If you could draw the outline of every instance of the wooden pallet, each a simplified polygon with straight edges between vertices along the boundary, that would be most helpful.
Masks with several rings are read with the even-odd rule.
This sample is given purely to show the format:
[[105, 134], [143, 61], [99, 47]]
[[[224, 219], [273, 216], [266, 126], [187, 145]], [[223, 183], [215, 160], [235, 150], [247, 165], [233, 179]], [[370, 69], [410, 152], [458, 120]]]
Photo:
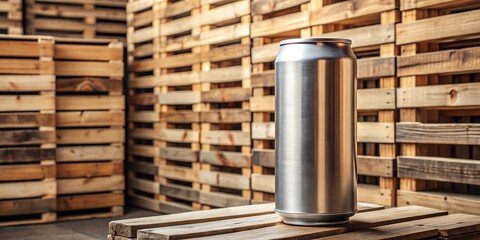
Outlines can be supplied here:
[[[309, 0], [285, 1], [275, 1], [271, 2], [259, 0], [255, 0], [251, 2], [251, 14], [252, 18], [251, 31], [251, 37], [253, 42], [253, 46], [251, 51], [252, 67], [251, 85], [252, 91], [252, 96], [250, 100], [250, 109], [253, 114], [252, 130], [251, 134], [253, 142], [253, 152], [260, 154], [264, 150], [269, 151], [274, 149], [274, 113], [275, 109], [274, 104], [274, 87], [275, 83], [273, 62], [278, 52], [280, 40], [298, 37], [310, 37], [311, 35], [309, 20], [309, 12], [313, 6]], [[272, 175], [272, 169], [254, 163], [252, 168], [253, 172], [252, 177], [252, 202], [272, 201], [273, 197], [271, 193], [256, 189], [255, 178], [261, 175]]]
[[62, 1], [54, 0], [26, 0], [26, 30], [28, 34], [49, 35], [64, 37], [97, 38], [116, 38], [124, 41], [126, 33], [126, 15], [125, 11], [126, 5], [126, 0], [111, 0], [107, 1], [101, 0], [88, 1], [72, 0], [66, 0]]
[[123, 70], [123, 44], [113, 40], [96, 40], [66, 39], [56, 38], [54, 58], [56, 65], [56, 71], [57, 113], [56, 117], [57, 137], [57, 177], [58, 181], [57, 216], [58, 220], [81, 219], [97, 217], [118, 216], [123, 214], [124, 166], [124, 99], [122, 90]]
[[1, 36], [0, 42], [0, 173], [0, 226], [51, 222], [56, 220], [55, 209], [56, 186], [55, 175], [55, 149], [56, 145], [55, 134], [55, 82], [53, 58], [53, 39], [46, 37], [11, 37]]
[[[189, 224], [224, 220], [247, 217], [262, 215], [273, 214], [274, 203], [268, 203], [266, 204], [262, 204], [247, 206], [241, 206], [208, 210], [176, 214], [172, 215], [158, 216], [112, 221], [109, 224], [109, 234], [108, 239], [137, 239], [138, 230], [150, 228], [173, 226], [181, 224]], [[365, 212], [379, 210], [384, 208], [383, 206], [372, 204], [358, 203], [359, 212]]]
[[[200, 161], [202, 165], [202, 170], [199, 174], [202, 191], [200, 195], [200, 201], [202, 208], [235, 206], [250, 204], [250, 175], [251, 171], [250, 154], [250, 123], [251, 119], [249, 109], [250, 87], [250, 11], [250, 1], [218, 1], [202, 3], [200, 17], [201, 30], [199, 40], [201, 45], [202, 63], [202, 71], [200, 77], [202, 88], [201, 101], [203, 105], [201, 116], [201, 144]], [[219, 183], [212, 183], [213, 175], [221, 179]], [[240, 181], [243, 185], [232, 187], [231, 183]]]
[[394, 124], [396, 120], [395, 101], [395, 89], [397, 82], [395, 75], [395, 57], [398, 51], [395, 45], [395, 23], [399, 21], [400, 14], [398, 8], [397, 1], [392, 0], [386, 1], [370, 0], [357, 4], [352, 1], [334, 1], [324, 0], [318, 2], [311, 15], [312, 36], [347, 38], [352, 40], [352, 47], [358, 59], [357, 76], [357, 100], [358, 118], [357, 131], [358, 151], [358, 169], [359, 175], [358, 195], [359, 201], [364, 201], [391, 206], [395, 206], [395, 192], [397, 185], [394, 169], [396, 153], [396, 148], [394, 134]]
[[158, 100], [161, 107], [161, 114], [159, 136], [160, 142], [159, 180], [161, 184], [161, 201], [173, 207], [164, 207], [161, 211], [167, 213], [183, 212], [200, 209], [198, 192], [200, 188], [198, 173], [200, 166], [198, 159], [200, 147], [200, 120], [201, 102], [200, 81], [199, 74], [201, 70], [200, 49], [197, 45], [183, 44], [189, 39], [198, 37], [200, 32], [198, 26], [193, 23], [200, 13], [198, 2], [186, 0], [182, 1], [164, 1], [161, 6], [162, 17], [160, 21], [162, 27], [160, 31], [161, 49], [158, 58], [154, 58], [163, 81], [160, 81], [160, 92], [158, 96]]
[[401, 48], [401, 55], [397, 61], [397, 74], [400, 78], [400, 86], [397, 90], [397, 105], [400, 110], [400, 121], [396, 126], [396, 141], [400, 143], [400, 152], [398, 160], [398, 175], [400, 179], [400, 189], [398, 193], [398, 206], [413, 204], [430, 206], [454, 212], [479, 213], [480, 199], [480, 180], [471, 177], [478, 175], [480, 152], [478, 146], [479, 141], [475, 133], [479, 127], [480, 105], [478, 94], [478, 80], [480, 76], [480, 67], [477, 60], [480, 55], [480, 46], [478, 42], [480, 35], [478, 2], [468, 1], [433, 1], [427, 2], [414, 1], [410, 4], [405, 3], [401, 5], [402, 21], [396, 28], [397, 43]]
[[0, 0], [0, 34], [12, 34], [19, 35], [23, 33], [23, 29], [22, 22], [23, 18], [22, 13], [22, 0]]

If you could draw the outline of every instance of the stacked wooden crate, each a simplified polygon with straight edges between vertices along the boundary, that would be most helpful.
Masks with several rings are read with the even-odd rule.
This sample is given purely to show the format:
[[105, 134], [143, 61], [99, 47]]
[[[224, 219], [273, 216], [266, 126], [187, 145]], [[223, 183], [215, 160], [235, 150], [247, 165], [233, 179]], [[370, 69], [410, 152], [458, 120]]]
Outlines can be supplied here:
[[397, 183], [395, 176], [395, 164], [396, 150], [394, 132], [394, 124], [396, 120], [395, 103], [395, 89], [397, 82], [395, 75], [395, 57], [397, 53], [397, 48], [395, 44], [395, 23], [399, 21], [400, 15], [396, 0], [390, 0], [382, 1], [378, 0], [356, 1], [336, 1], [325, 0], [317, 2], [316, 9], [311, 13], [312, 36], [348, 38], [352, 40], [352, 47], [358, 60], [357, 75], [357, 96], [358, 122], [357, 127], [358, 155], [358, 172], [359, 176], [358, 195], [358, 200], [390, 206], [395, 206], [395, 194]]
[[22, 4], [22, 0], [0, 0], [0, 34], [22, 34], [23, 32], [22, 19], [23, 21], [22, 8], [23, 10]]
[[161, 75], [159, 83], [160, 89], [158, 100], [161, 108], [159, 137], [161, 141], [160, 148], [160, 157], [158, 174], [160, 178], [161, 211], [167, 213], [181, 212], [200, 209], [199, 198], [200, 187], [198, 173], [200, 166], [199, 160], [200, 140], [200, 120], [201, 102], [200, 79], [201, 64], [200, 59], [200, 48], [197, 41], [200, 34], [199, 18], [200, 12], [200, 4], [198, 0], [189, 0], [173, 1], [162, 1], [160, 27], [160, 52], [153, 60]]
[[252, 65], [252, 74], [251, 78], [252, 96], [250, 100], [250, 108], [253, 115], [252, 130], [253, 149], [252, 152], [253, 163], [252, 186], [253, 194], [252, 198], [254, 203], [266, 201], [274, 201], [274, 175], [273, 162], [275, 129], [274, 122], [274, 86], [275, 82], [273, 61], [274, 61], [279, 49], [279, 42], [285, 39], [303, 37], [310, 37], [309, 12], [313, 6], [309, 0], [301, 0], [289, 1], [279, 0], [274, 2], [262, 0], [253, 0], [251, 4], [251, 14], [252, 18], [251, 35], [253, 46], [251, 51]]
[[55, 220], [56, 191], [55, 168], [55, 83], [53, 55], [53, 39], [44, 37], [15, 38], [2, 36], [0, 40], [0, 162], [0, 226], [20, 224], [51, 222]]
[[49, 35], [65, 37], [102, 38], [115, 38], [124, 40], [126, 32], [126, 15], [125, 10], [126, 4], [126, 0], [93, 0], [89, 1], [77, 0], [26, 0], [26, 31], [28, 34]]
[[201, 72], [200, 76], [202, 109], [201, 116], [201, 150], [200, 154], [201, 170], [199, 174], [199, 180], [201, 184], [200, 202], [204, 210], [213, 207], [226, 207], [250, 204], [251, 193], [250, 188], [251, 163], [250, 159], [251, 149], [250, 123], [251, 119], [249, 110], [251, 62], [250, 57], [250, 0], [231, 1], [216, 0], [214, 1], [201, 1], [201, 13], [198, 21], [201, 29], [198, 41], [201, 46]]
[[158, 165], [160, 161], [160, 146], [161, 142], [159, 138], [160, 124], [160, 108], [158, 97], [160, 90], [160, 68], [152, 63], [159, 58], [160, 48], [160, 13], [161, 1], [152, 0], [150, 1], [129, 1], [127, 8], [127, 22], [128, 26], [127, 45], [129, 69], [129, 112], [128, 169], [129, 187], [128, 191], [129, 199], [132, 204], [153, 210], [159, 211], [160, 189], [158, 174]]
[[480, 213], [480, 183], [479, 178], [480, 160], [480, 139], [478, 134], [480, 115], [479, 83], [480, 79], [480, 43], [480, 13], [478, 1], [459, 1], [444, 0], [440, 1], [415, 1], [401, 2], [402, 22], [396, 26], [396, 43], [401, 47], [401, 54], [397, 63], [397, 75], [401, 81], [397, 93], [397, 105], [400, 110], [400, 119], [396, 127], [396, 140], [400, 145], [400, 152], [398, 160], [398, 176], [400, 180], [400, 189], [398, 193], [398, 206], [414, 204], [440, 208], [455, 212]]
[[57, 216], [59, 220], [123, 215], [123, 201], [124, 179], [123, 172], [124, 110], [125, 103], [122, 94], [123, 66], [123, 44], [115, 40], [98, 40], [60, 39], [56, 38], [54, 51], [57, 99], [56, 97], [57, 155]]

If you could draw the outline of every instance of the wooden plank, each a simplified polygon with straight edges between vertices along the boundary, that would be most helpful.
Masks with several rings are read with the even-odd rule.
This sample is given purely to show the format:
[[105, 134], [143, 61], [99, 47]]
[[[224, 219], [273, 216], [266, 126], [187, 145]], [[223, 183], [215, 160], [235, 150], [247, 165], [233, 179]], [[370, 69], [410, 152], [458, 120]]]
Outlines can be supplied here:
[[270, 13], [281, 10], [286, 9], [297, 6], [299, 6], [304, 3], [308, 3], [310, 1], [306, 0], [283, 0], [275, 1], [275, 4], [272, 4], [272, 2], [268, 0], [253, 0], [251, 4], [251, 11], [252, 15], [261, 15]]
[[125, 109], [125, 100], [124, 96], [56, 96], [56, 110], [121, 110]]
[[[109, 61], [114, 60], [119, 61], [123, 61], [123, 49], [122, 44], [112, 40], [111, 44], [105, 45], [67, 44], [63, 44], [57, 42], [54, 46], [54, 52], [55, 50], [54, 59], [73, 60]], [[116, 14], [118, 15], [121, 11], [117, 11]], [[116, 45], [118, 47], [112, 47]]]
[[373, 78], [384, 77], [395, 76], [396, 72], [396, 57], [371, 57], [367, 58], [357, 59], [357, 79], [369, 79]]
[[[53, 43], [43, 43], [41, 44], [37, 41], [29, 41], [24, 39], [14, 40], [2, 40], [0, 47], [0, 56], [21, 57], [38, 57], [44, 54], [47, 56], [53, 56]], [[49, 39], [47, 36], [45, 39]], [[40, 40], [41, 38], [37, 39]]]
[[275, 70], [266, 70], [266, 71], [259, 73], [253, 73], [251, 77], [251, 86], [252, 88], [261, 87], [274, 87], [275, 85]]
[[123, 77], [123, 63], [118, 61], [116, 62], [101, 62], [79, 61], [55, 61], [55, 74], [58, 76], [78, 76], [83, 77], [87, 76], [94, 77]]
[[[457, 37], [480, 33], [480, 10], [469, 11], [460, 13], [450, 14], [443, 16], [428, 18], [409, 23], [401, 23], [396, 25], [396, 44], [400, 45], [440, 39]], [[462, 27], [458, 27], [458, 23], [462, 23]], [[440, 28], [435, 26], [443, 26]]]
[[480, 197], [477, 195], [469, 195], [449, 193], [436, 192], [432, 192], [424, 191], [418, 192], [403, 190], [397, 190], [397, 202], [398, 206], [414, 205], [418, 205], [440, 209], [447, 211], [450, 213], [457, 213], [480, 214], [480, 208], [478, 207], [480, 203]]
[[250, 133], [236, 130], [235, 131], [223, 130], [211, 130], [206, 132], [202, 130], [200, 141], [203, 144], [213, 144], [233, 146], [251, 146]]
[[139, 230], [138, 239], [149, 239], [157, 237], [162, 238], [170, 238], [183, 237], [211, 239], [245, 239], [245, 237], [255, 239], [290, 238], [309, 238], [330, 236], [336, 234], [353, 231], [359, 229], [386, 225], [400, 222], [436, 216], [445, 215], [446, 213], [438, 210], [414, 206], [410, 208], [397, 208], [359, 213], [351, 218], [351, 223], [347, 225], [331, 227], [312, 227], [308, 228], [282, 224], [277, 224], [282, 220], [278, 215], [272, 214], [220, 221], [208, 223], [200, 223], [184, 226], [175, 226], [152, 229]]
[[244, 88], [238, 87], [236, 88], [223, 88], [211, 89], [210, 91], [201, 93], [201, 101], [207, 103], [230, 102], [237, 102], [249, 100], [250, 96], [250, 88]]
[[201, 101], [201, 92], [191, 91], [178, 91], [176, 92], [171, 92], [159, 94], [158, 99], [160, 104], [179, 105], [183, 105], [200, 103]]
[[200, 112], [194, 112], [190, 110], [177, 110], [179, 111], [166, 112], [162, 112], [160, 115], [160, 119], [171, 123], [185, 123], [200, 122]]
[[56, 92], [108, 92], [108, 91], [112, 92], [121, 93], [122, 91], [122, 81], [115, 79], [109, 79], [89, 77], [84, 77], [80, 78], [59, 79], [56, 83]]
[[153, 157], [157, 157], [159, 156], [159, 152], [158, 149], [155, 149], [154, 146], [150, 145], [138, 145], [130, 144], [128, 147], [129, 151], [129, 155], [134, 156]]
[[153, 163], [147, 162], [133, 161], [129, 161], [128, 163], [129, 171], [131, 171], [137, 173], [141, 173], [151, 175], [156, 175], [158, 171], [158, 167]]
[[200, 170], [198, 173], [198, 181], [203, 184], [208, 184], [214, 186], [236, 189], [240, 190], [244, 189], [246, 190], [250, 188], [250, 177], [238, 174], [210, 171]]
[[240, 196], [229, 194], [218, 192], [209, 192], [201, 191], [200, 193], [200, 197], [199, 202], [206, 205], [214, 207], [232, 207], [239, 206], [248, 205], [250, 204], [250, 200], [249, 199], [245, 199]]
[[110, 236], [137, 237], [137, 230], [151, 228], [171, 226], [215, 221], [226, 219], [230, 219], [244, 217], [273, 213], [274, 205], [272, 202], [267, 204], [260, 204], [249, 206], [243, 206], [221, 209], [214, 209], [210, 210], [184, 213], [172, 215], [168, 215], [119, 220], [113, 221], [109, 223], [109, 232]]
[[190, 187], [186, 187], [181, 185], [169, 184], [165, 185], [164, 184], [160, 185], [160, 194], [162, 194], [166, 196], [187, 201], [198, 201], [199, 199], [199, 191]]
[[334, 23], [338, 23], [347, 22], [347, 20], [354, 19], [370, 15], [377, 14], [390, 10], [394, 10], [397, 6], [394, 0], [379, 1], [381, 0], [364, 0], [359, 2], [354, 0], [350, 0], [324, 6], [315, 10], [311, 11], [310, 25], [320, 25]]
[[252, 154], [252, 160], [254, 165], [256, 165], [273, 168], [275, 167], [275, 150], [269, 149], [253, 149]]
[[194, 162], [198, 161], [199, 155], [198, 151], [194, 151], [189, 149], [181, 148], [170, 147], [166, 148], [160, 148], [160, 157], [164, 159], [189, 162]]
[[194, 130], [178, 129], [163, 129], [159, 131], [159, 136], [158, 136], [161, 140], [175, 142], [199, 142], [200, 136], [198, 135], [200, 135], [199, 131]]
[[246, 78], [250, 78], [251, 73], [250, 72], [250, 66], [246, 65], [248, 66], [241, 66], [225, 67], [213, 69], [201, 73], [200, 76], [200, 81], [203, 82], [217, 83], [228, 82], [239, 81]]
[[41, 95], [36, 96], [28, 95], [11, 95], [9, 96], [2, 96], [2, 101], [0, 101], [0, 107], [1, 111], [34, 111], [47, 110], [51, 110], [55, 109], [55, 96]]
[[75, 163], [57, 164], [56, 166], [57, 178], [65, 178], [94, 177], [115, 175], [119, 175], [123, 174], [123, 162], [119, 161], [115, 161], [111, 162], [107, 162], [87, 163]]
[[56, 195], [56, 185], [55, 181], [30, 181], [28, 182], [22, 182], [4, 183], [0, 183], [0, 199], [8, 199], [21, 198], [38, 197], [48, 195]]
[[110, 146], [57, 146], [56, 151], [56, 162], [67, 162], [90, 161], [99, 161], [120, 159], [124, 159], [124, 150], [123, 146], [119, 145], [114, 145]]
[[392, 198], [394, 198], [395, 189], [391, 189], [381, 188], [380, 187], [376, 185], [364, 184], [358, 184], [357, 187], [357, 195], [358, 201], [367, 202], [383, 205], [388, 206], [390, 206], [392, 202]]
[[13, 147], [11, 148], [0, 148], [0, 163], [9, 163], [32, 162], [39, 162], [43, 160], [55, 160], [55, 148], [48, 149], [44, 149], [37, 147]]
[[0, 174], [0, 181], [14, 181], [35, 180], [39, 180], [47, 178], [55, 178], [55, 164], [47, 164], [43, 165], [39, 164], [22, 164], [20, 165], [0, 165], [0, 172], [3, 174]]
[[257, 174], [253, 173], [251, 177], [251, 189], [253, 190], [265, 192], [270, 193], [275, 193], [275, 176], [273, 175], [267, 175]]
[[480, 124], [432, 124], [404, 122], [396, 123], [396, 141], [403, 143], [418, 143], [441, 144], [462, 144], [473, 145], [480, 144]]
[[420, 107], [451, 107], [474, 106], [480, 105], [480, 83], [466, 83], [462, 84], [445, 84], [439, 85], [423, 86], [412, 88], [397, 88], [397, 105], [399, 108]]
[[225, 166], [237, 168], [249, 167], [251, 166], [250, 155], [242, 153], [235, 152], [217, 151], [200, 151], [200, 162], [208, 163], [219, 166]]
[[188, 212], [192, 211], [192, 207], [189, 205], [175, 202], [161, 201], [159, 203], [160, 212], [167, 214], [174, 214], [179, 213]]
[[0, 78], [0, 91], [10, 91], [14, 92], [31, 91], [40, 91], [55, 90], [55, 76], [51, 75], [27, 76], [29, 75], [2, 75]]
[[44, 144], [47, 143], [55, 143], [55, 131], [50, 131], [28, 130], [8, 130], [6, 131], [0, 131], [0, 145], [6, 146], [19, 145]]
[[199, 174], [197, 170], [191, 168], [185, 167], [176, 166], [168, 165], [163, 165], [159, 167], [158, 166], [158, 171], [157, 173], [159, 176], [171, 179], [183, 181], [198, 182], [199, 178]]
[[275, 137], [275, 123], [273, 122], [253, 122], [252, 125], [252, 131], [251, 135], [252, 139], [268, 139], [273, 140]]
[[59, 196], [57, 199], [57, 211], [87, 210], [88, 209], [103, 208], [115, 206], [124, 206], [123, 193], [106, 193], [104, 194], [95, 194], [67, 196]]
[[123, 126], [125, 123], [125, 116], [124, 112], [95, 111], [71, 111], [67, 112], [56, 112], [56, 125], [59, 126]]
[[[431, 74], [457, 74], [475, 72], [479, 70], [480, 60], [480, 47], [470, 47], [472, 48], [457, 49], [426, 53], [420, 53], [413, 56], [398, 56], [397, 62], [398, 76], [426, 75]], [[478, 32], [480, 32], [479, 28]]]
[[145, 192], [155, 194], [159, 194], [160, 192], [160, 183], [158, 183], [153, 181], [142, 179], [137, 178], [133, 177], [130, 176], [128, 182], [129, 187], [133, 189], [139, 190]]
[[123, 143], [125, 140], [125, 132], [123, 129], [101, 128], [92, 128], [88, 129], [59, 129], [56, 131], [57, 139], [57, 144], [90, 144], [99, 143]]
[[251, 25], [251, 37], [254, 38], [263, 37], [267, 36], [304, 28], [309, 27], [309, 20], [310, 16], [308, 11], [302, 12], [294, 13], [278, 17], [272, 18], [258, 22], [253, 22]]
[[395, 143], [395, 127], [394, 123], [382, 122], [357, 122], [357, 142], [387, 143]]
[[207, 112], [201, 112], [200, 118], [201, 122], [220, 123], [234, 123], [251, 122], [251, 116], [250, 111], [245, 110], [233, 109], [220, 109], [218, 110], [211, 110]]
[[37, 112], [35, 113], [0, 113], [0, 128], [18, 128], [39, 127], [39, 126], [54, 127], [55, 125], [55, 113], [48, 113], [42, 114]]
[[461, 2], [461, 4], [456, 0], [410, 0], [408, 1], [401, 1], [400, 8], [401, 11], [416, 9], [430, 8], [431, 9], [440, 9], [445, 8], [458, 7], [459, 5], [464, 6], [470, 6], [475, 3], [479, 2], [475, 0], [466, 0]]
[[250, 98], [250, 111], [255, 112], [274, 112], [275, 110], [275, 96], [255, 96]]
[[43, 213], [55, 211], [56, 205], [55, 199], [18, 199], [16, 200], [6, 200], [0, 201], [0, 209], [3, 209], [0, 212], [0, 216], [4, 217], [7, 216], [12, 216], [23, 215]]
[[373, 110], [380, 109], [384, 110], [389, 109], [395, 109], [395, 88], [383, 88], [379, 89], [361, 89], [357, 90], [357, 110]]
[[[328, 33], [323, 33], [317, 37], [334, 38], [346, 38], [352, 40], [351, 48], [355, 48], [381, 45], [379, 44], [393, 43], [395, 39], [395, 24], [380, 24], [369, 26], [364, 27], [360, 27]], [[323, 7], [329, 7], [328, 6]]]
[[394, 177], [396, 174], [396, 159], [392, 158], [385, 157], [369, 156], [357, 156], [357, 173], [360, 175], [374, 176], [385, 177]]
[[433, 157], [415, 156], [400, 156], [398, 159], [398, 176], [401, 178], [409, 178], [431, 180], [447, 182], [452, 182], [469, 184], [480, 185], [480, 161], [475, 160]]
[[68, 179], [57, 179], [57, 194], [66, 194], [87, 193], [100, 192], [120, 190], [124, 190], [125, 186], [124, 177], [120, 175], [113, 175], [115, 176], [103, 177], [88, 178]]

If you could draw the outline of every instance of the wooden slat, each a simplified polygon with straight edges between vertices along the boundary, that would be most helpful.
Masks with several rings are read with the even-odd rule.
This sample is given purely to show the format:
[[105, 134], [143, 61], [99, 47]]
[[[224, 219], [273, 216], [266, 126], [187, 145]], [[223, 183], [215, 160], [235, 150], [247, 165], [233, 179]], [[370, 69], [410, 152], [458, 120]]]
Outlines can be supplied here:
[[27, 41], [21, 40], [17, 41], [13, 40], [7, 41], [9, 40], [2, 40], [0, 47], [0, 56], [21, 57], [39, 57], [42, 53], [47, 54], [43, 56], [53, 56], [53, 44], [47, 44], [43, 46], [36, 41]]
[[422, 9], [426, 8], [433, 9], [440, 9], [445, 8], [470, 6], [474, 4], [479, 2], [476, 0], [465, 0], [460, 2], [457, 0], [410, 0], [408, 1], [401, 1], [400, 4], [400, 10], [402, 11], [416, 9]]
[[304, 3], [308, 3], [308, 0], [279, 0], [275, 1], [275, 4], [272, 4], [272, 2], [268, 0], [254, 0], [251, 5], [251, 9], [252, 15], [260, 15], [270, 13], [281, 10], [289, 8], [296, 6], [299, 6]]
[[85, 210], [88, 209], [103, 208], [115, 206], [124, 206], [123, 193], [107, 193], [105, 194], [94, 194], [71, 196], [59, 196], [57, 199], [57, 211]]
[[394, 177], [396, 174], [396, 162], [394, 158], [381, 157], [373, 156], [357, 156], [357, 173], [360, 175], [374, 176], [385, 177]]
[[201, 101], [201, 94], [200, 92], [192, 91], [178, 91], [176, 92], [170, 92], [161, 94], [160, 93], [158, 98], [160, 104], [181, 105], [193, 104], [200, 103]]
[[119, 145], [113, 146], [57, 146], [56, 151], [56, 162], [67, 162], [90, 161], [100, 161], [107, 160], [124, 159], [124, 150], [123, 146]]
[[57, 144], [82, 144], [105, 143], [123, 143], [125, 140], [125, 133], [123, 129], [99, 128], [94, 128], [90, 129], [59, 129], [56, 131], [57, 139]]
[[377, 110], [395, 109], [395, 88], [382, 88], [380, 89], [361, 89], [357, 90], [357, 110]]
[[[424, 19], [409, 23], [405, 23], [397, 24], [396, 29], [396, 44], [401, 45], [406, 44], [446, 38], [457, 37], [480, 33], [480, 9], [471, 11]], [[459, 23], [463, 23], [461, 27], [457, 27]], [[442, 26], [440, 28], [436, 26]]]
[[198, 171], [191, 168], [168, 165], [159, 166], [157, 174], [160, 176], [171, 179], [183, 181], [198, 182], [199, 176], [199, 175]]
[[480, 83], [465, 83], [463, 84], [451, 84], [439, 85], [423, 86], [412, 88], [397, 88], [397, 105], [399, 108], [420, 107], [451, 107], [474, 106], [480, 106]]
[[51, 91], [55, 90], [55, 76], [51, 75], [30, 76], [26, 75], [0, 75], [0, 91], [10, 91], [14, 92], [31, 91], [46, 91], [51, 90]]
[[0, 212], [0, 216], [4, 217], [7, 216], [13, 216], [33, 214], [44, 213], [48, 212], [55, 211], [56, 205], [55, 199], [19, 199], [13, 200], [0, 201], [0, 209], [3, 209]]
[[122, 112], [93, 111], [70, 111], [68, 112], [56, 112], [56, 125], [59, 126], [122, 126], [125, 124], [124, 113]]
[[107, 191], [124, 190], [124, 177], [120, 175], [116, 175], [108, 177], [83, 178], [75, 179], [57, 179], [57, 194], [66, 194], [85, 193], [102, 192]]
[[55, 181], [27, 181], [29, 182], [24, 182], [2, 183], [0, 185], [0, 199], [8, 199], [21, 198], [38, 197], [48, 195], [52, 195], [56, 194], [56, 185]]
[[190, 162], [194, 162], [198, 161], [199, 155], [198, 151], [194, 151], [189, 149], [181, 148], [169, 147], [167, 148], [160, 148], [160, 157], [166, 159], [180, 161]]
[[352, 40], [351, 48], [356, 48], [363, 47], [381, 45], [379, 44], [393, 43], [395, 39], [395, 24], [379, 24], [370, 26], [354, 28], [345, 30], [326, 33], [319, 35], [319, 37], [332, 38], [346, 38]]
[[57, 178], [68, 178], [89, 177], [94, 177], [115, 175], [119, 175], [123, 174], [123, 162], [119, 161], [115, 161], [111, 162], [89, 163], [77, 163], [57, 164], [56, 166]]
[[[413, 56], [398, 56], [397, 62], [398, 76], [426, 75], [431, 74], [458, 74], [472, 72], [476, 72], [480, 70], [480, 47], [470, 47], [472, 48], [457, 49], [426, 53], [420, 53]], [[479, 12], [476, 14], [480, 14], [480, 10]], [[480, 29], [478, 31], [480, 34]]]
[[477, 195], [469, 195], [449, 193], [435, 192], [418, 192], [403, 190], [397, 190], [397, 202], [398, 206], [414, 205], [418, 205], [430, 207], [438, 209], [442, 209], [450, 212], [451, 213], [464, 213], [480, 215], [480, 210], [478, 207], [480, 203], [480, 197]]
[[271, 167], [271, 168], [275, 167], [275, 150], [269, 149], [253, 149], [252, 156], [252, 160], [254, 165], [257, 165], [267, 167]]
[[41, 113], [0, 113], [0, 128], [20, 128], [37, 127], [42, 126], [55, 127], [55, 114], [51, 113], [39, 114]]
[[403, 178], [409, 178], [431, 180], [447, 182], [452, 182], [469, 184], [480, 185], [480, 162], [476, 160], [461, 159], [417, 156], [400, 156], [398, 159], [398, 177]]
[[0, 101], [0, 111], [34, 111], [47, 110], [51, 110], [55, 109], [55, 96], [40, 95], [36, 96], [28, 95], [13, 95], [15, 96], [9, 95], [11, 96], [2, 96], [2, 101]]
[[234, 109], [220, 109], [218, 110], [211, 110], [207, 112], [201, 112], [200, 119], [202, 122], [219, 123], [233, 123], [250, 122], [251, 120], [251, 115], [250, 111]]
[[42, 149], [38, 147], [13, 147], [11, 148], [0, 148], [0, 163], [7, 163], [34, 162], [38, 162], [42, 160], [55, 160], [55, 149]]
[[111, 109], [118, 110], [123, 110], [125, 107], [125, 101], [124, 96], [56, 96], [56, 110], [107, 110]]
[[208, 163], [219, 166], [225, 166], [237, 168], [249, 167], [251, 166], [250, 155], [248, 154], [234, 152], [212, 151], [200, 151], [200, 162]]
[[237, 131], [221, 130], [211, 130], [209, 131], [202, 131], [200, 141], [203, 144], [215, 144], [219, 145], [238, 146], [250, 146], [251, 142], [250, 133], [236, 130]]
[[392, 198], [394, 198], [396, 189], [386, 188], [380, 188], [380, 187], [376, 185], [366, 184], [358, 184], [357, 187], [357, 195], [358, 201], [367, 202], [383, 205], [389, 206], [392, 202]]
[[181, 185], [169, 184], [164, 184], [160, 185], [160, 194], [178, 199], [181, 199], [187, 201], [198, 201], [199, 199], [199, 191], [191, 188], [192, 187], [186, 187]]
[[123, 63], [119, 62], [100, 62], [78, 61], [55, 61], [55, 74], [58, 76], [79, 76], [83, 77], [87, 76], [96, 77], [123, 77]]
[[158, 171], [158, 167], [152, 163], [148, 162], [143, 162], [137, 161], [139, 162], [134, 161], [130, 161], [128, 162], [129, 170], [133, 172], [146, 174], [151, 175], [156, 175]]
[[55, 59], [72, 60], [80, 60], [103, 61], [108, 61], [112, 60], [121, 61], [123, 60], [123, 49], [121, 44], [113, 40], [112, 43], [108, 45], [89, 45], [83, 44], [81, 45], [56, 43], [54, 47], [55, 52], [54, 57]]
[[7, 131], [0, 131], [0, 145], [6, 146], [17, 145], [43, 144], [46, 143], [55, 143], [55, 131], [50, 131], [28, 130], [9, 130]]
[[56, 81], [56, 92], [110, 92], [121, 93], [122, 89], [122, 81], [117, 79], [110, 79], [90, 77], [83, 77], [79, 78], [60, 79]]
[[246, 190], [250, 188], [250, 176], [244, 176], [240, 174], [226, 173], [222, 172], [210, 171], [200, 170], [198, 173], [199, 178], [199, 182], [203, 184], [208, 184], [214, 186], [229, 188], [241, 190], [244, 189]]
[[251, 189], [253, 190], [265, 192], [270, 193], [275, 193], [275, 176], [273, 175], [267, 175], [257, 174], [253, 173], [251, 177]]
[[248, 199], [243, 198], [240, 196], [229, 194], [218, 192], [209, 192], [201, 191], [200, 194], [199, 202], [206, 205], [216, 207], [230, 207], [248, 205], [250, 204], [250, 200]]
[[441, 144], [466, 144], [473, 145], [480, 144], [480, 124], [429, 124], [419, 123], [401, 122], [396, 124], [396, 141], [403, 143], [418, 143]]
[[248, 100], [250, 97], [250, 91], [252, 91], [248, 88], [243, 88], [237, 87], [239, 88], [223, 88], [213, 89], [207, 92], [202, 92], [201, 97], [201, 101], [206, 103], [225, 102], [236, 102]]
[[55, 164], [47, 164], [43, 165], [39, 164], [22, 164], [20, 165], [0, 165], [0, 172], [3, 174], [0, 174], [0, 181], [15, 181], [34, 180], [38, 180], [48, 178], [55, 178]]
[[200, 138], [200, 132], [195, 130], [177, 129], [163, 129], [159, 131], [159, 136], [158, 136], [161, 140], [175, 142], [199, 142]]

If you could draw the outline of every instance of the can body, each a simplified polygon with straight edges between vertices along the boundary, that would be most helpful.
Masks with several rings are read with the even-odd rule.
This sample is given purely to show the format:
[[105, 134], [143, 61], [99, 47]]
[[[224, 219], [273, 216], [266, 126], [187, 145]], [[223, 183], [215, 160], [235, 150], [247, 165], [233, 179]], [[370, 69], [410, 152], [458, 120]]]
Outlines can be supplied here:
[[341, 39], [332, 39], [312, 38], [310, 39], [295, 39], [282, 41], [280, 50], [275, 62], [276, 79], [275, 92], [276, 109], [275, 113], [276, 189], [276, 212], [283, 217], [284, 223], [298, 225], [328, 225], [346, 223], [357, 211], [356, 188], [356, 78], [356, 58], [351, 49], [349, 40]]

